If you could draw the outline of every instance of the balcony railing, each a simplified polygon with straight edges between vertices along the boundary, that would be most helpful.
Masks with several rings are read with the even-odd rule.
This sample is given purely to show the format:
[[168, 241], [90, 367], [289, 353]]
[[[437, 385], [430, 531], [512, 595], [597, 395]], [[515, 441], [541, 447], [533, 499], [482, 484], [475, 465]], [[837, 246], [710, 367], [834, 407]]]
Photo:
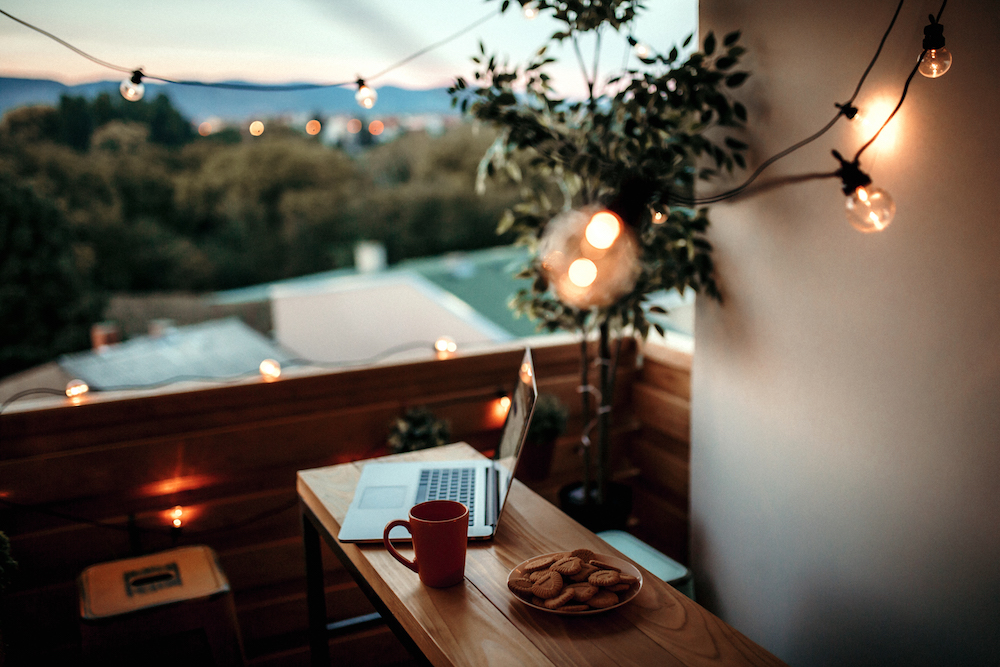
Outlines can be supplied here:
[[[501, 425], [493, 408], [499, 392], [509, 390], [522, 350], [515, 345], [449, 359], [333, 372], [300, 371], [270, 383], [257, 380], [221, 386], [175, 387], [140, 393], [88, 396], [76, 406], [63, 399], [13, 404], [0, 417], [0, 529], [7, 533], [20, 566], [15, 583], [0, 600], [10, 664], [75, 664], [79, 654], [77, 576], [88, 565], [183, 544], [207, 544], [216, 550], [232, 585], [247, 654], [252, 664], [305, 664], [307, 660], [304, 564], [295, 492], [296, 470], [388, 454], [385, 443], [389, 422], [410, 406], [424, 405], [451, 423], [452, 436], [486, 452], [493, 447]], [[631, 341], [622, 348], [615, 398], [613, 437], [615, 476], [633, 486], [635, 505], [630, 530], [677, 560], [687, 561], [690, 355], [651, 345], [641, 351]], [[580, 478], [578, 445], [582, 426], [579, 393], [580, 349], [577, 343], [543, 343], [533, 348], [540, 391], [555, 394], [571, 408], [569, 432], [558, 440], [550, 474], [527, 483], [553, 502], [560, 486]], [[335, 638], [332, 652], [346, 664], [387, 664], [406, 659], [406, 653], [385, 628], [369, 628]], [[325, 555], [328, 612], [332, 621], [368, 614], [373, 609], [331, 553]], [[171, 532], [174, 508], [181, 507], [182, 528]]]

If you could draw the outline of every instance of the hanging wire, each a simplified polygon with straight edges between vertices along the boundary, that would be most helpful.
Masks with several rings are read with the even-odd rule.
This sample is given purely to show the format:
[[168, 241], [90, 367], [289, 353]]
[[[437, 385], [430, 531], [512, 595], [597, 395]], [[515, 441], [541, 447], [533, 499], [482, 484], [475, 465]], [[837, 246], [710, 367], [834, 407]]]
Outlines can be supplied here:
[[[269, 92], [286, 92], [350, 86], [356, 84], [357, 79], [325, 84], [287, 84], [283, 85], [249, 84], [222, 82], [208, 82], [193, 80], [177, 80], [151, 74], [114, 64], [96, 57], [49, 32], [0, 9], [0, 13], [14, 21], [53, 40], [92, 62], [106, 68], [129, 74], [139, 73], [142, 78], [172, 84], [234, 90]], [[445, 38], [419, 50], [370, 77], [363, 77], [367, 82], [376, 79], [439, 47], [452, 41], [472, 30], [500, 13], [495, 10], [485, 15]]]
[[814, 141], [822, 136], [831, 129], [842, 116], [853, 117], [856, 112], [853, 103], [857, 97], [864, 83], [880, 56], [884, 46], [895, 24], [905, 0], [899, 0], [897, 7], [873, 57], [861, 77], [853, 93], [846, 103], [836, 104], [838, 111], [830, 121], [814, 134], [785, 149], [764, 161], [750, 176], [746, 181], [731, 190], [701, 198], [691, 198], [671, 193], [671, 198], [682, 205], [693, 206], [716, 203], [736, 197], [743, 192], [770, 166], [781, 159]]

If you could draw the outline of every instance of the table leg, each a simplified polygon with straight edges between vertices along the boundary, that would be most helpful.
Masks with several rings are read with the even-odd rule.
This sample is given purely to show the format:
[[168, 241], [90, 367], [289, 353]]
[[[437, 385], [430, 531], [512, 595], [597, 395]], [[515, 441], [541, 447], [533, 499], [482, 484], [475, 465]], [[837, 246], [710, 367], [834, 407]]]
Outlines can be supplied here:
[[320, 535], [305, 511], [301, 511], [301, 515], [305, 556], [306, 560], [307, 598], [311, 663], [312, 667], [330, 667], [329, 647], [327, 633], [327, 617], [324, 579]]

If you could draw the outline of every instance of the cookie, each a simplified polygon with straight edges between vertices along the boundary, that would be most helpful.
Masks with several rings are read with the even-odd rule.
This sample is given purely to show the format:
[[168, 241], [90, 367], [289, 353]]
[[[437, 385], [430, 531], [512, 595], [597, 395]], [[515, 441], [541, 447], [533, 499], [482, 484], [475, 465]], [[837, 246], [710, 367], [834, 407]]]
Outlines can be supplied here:
[[531, 589], [532, 593], [538, 597], [544, 599], [549, 599], [555, 597], [562, 591], [564, 584], [562, 577], [558, 572], [548, 570], [534, 583]]
[[627, 590], [632, 586], [626, 583], [620, 583], [614, 585], [605, 587], [605, 589], [614, 592], [619, 592]]
[[586, 603], [593, 608], [605, 608], [613, 606], [619, 602], [618, 596], [613, 592], [606, 590], [601, 590]]
[[570, 555], [581, 559], [584, 563], [588, 562], [594, 558], [595, 554], [591, 550], [587, 549], [577, 549], [569, 553]]
[[550, 566], [558, 559], [553, 555], [548, 555], [544, 556], [540, 556], [529, 560], [521, 566], [521, 571], [524, 573], [529, 573], [538, 570], [546, 569]]
[[575, 600], [584, 603], [591, 599], [594, 595], [598, 593], [600, 589], [586, 582], [578, 583], [571, 584], [565, 588], [572, 592]]
[[620, 568], [610, 564], [595, 559], [591, 559], [589, 562], [590, 564], [595, 566], [599, 569], [604, 570], [611, 570], [617, 572], [621, 572]]
[[549, 570], [537, 570], [533, 572], [529, 573], [528, 578], [532, 583], [536, 582], [539, 578], [545, 574]]
[[637, 583], [639, 581], [638, 577], [623, 573], [619, 573], [620, 581], [622, 583], [629, 584], [629, 585]]
[[559, 560], [550, 566], [550, 569], [563, 575], [573, 575], [579, 573], [582, 568], [583, 562], [577, 557], [570, 556]]
[[590, 575], [588, 582], [593, 585], [601, 587], [614, 585], [620, 583], [620, 576], [619, 572], [611, 570], [600, 570]]
[[560, 608], [560, 611], [569, 612], [578, 612], [587, 611], [591, 609], [588, 604], [568, 604]]
[[572, 590], [565, 589], [555, 597], [544, 600], [543, 606], [549, 609], [555, 609], [565, 605], [574, 599], [574, 594]]
[[598, 568], [588, 563], [582, 563], [580, 571], [576, 574], [570, 576], [570, 579], [575, 582], [586, 582], [591, 574], [598, 571]]
[[508, 580], [508, 587], [516, 593], [530, 593], [533, 585], [533, 582], [526, 578], [515, 578]]

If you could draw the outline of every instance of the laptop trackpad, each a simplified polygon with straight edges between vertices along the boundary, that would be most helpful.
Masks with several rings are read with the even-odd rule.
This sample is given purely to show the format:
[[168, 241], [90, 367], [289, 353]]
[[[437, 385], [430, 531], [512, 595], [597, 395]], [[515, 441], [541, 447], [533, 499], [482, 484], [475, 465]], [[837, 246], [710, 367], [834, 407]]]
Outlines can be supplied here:
[[359, 509], [390, 509], [404, 506], [406, 501], [408, 486], [375, 486], [365, 489], [359, 504]]

